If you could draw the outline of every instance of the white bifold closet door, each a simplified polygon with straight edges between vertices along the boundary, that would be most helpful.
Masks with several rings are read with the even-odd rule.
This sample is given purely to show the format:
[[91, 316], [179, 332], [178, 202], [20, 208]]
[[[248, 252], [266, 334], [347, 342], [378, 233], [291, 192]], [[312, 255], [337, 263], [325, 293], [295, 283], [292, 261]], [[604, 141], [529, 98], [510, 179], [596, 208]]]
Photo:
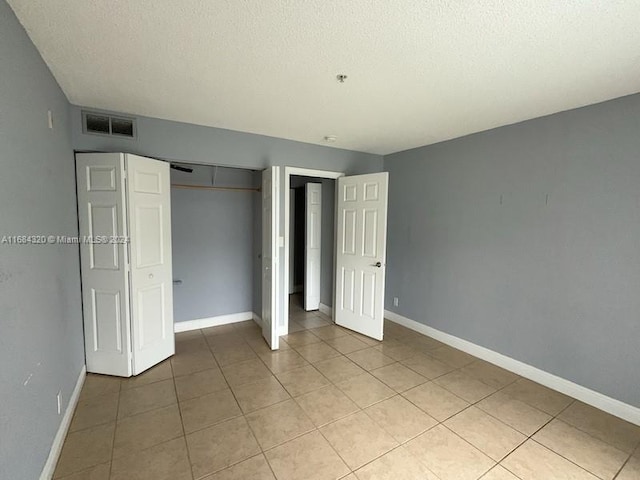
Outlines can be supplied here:
[[320, 305], [321, 273], [321, 250], [322, 184], [318, 183], [307, 183], [305, 195], [306, 199], [305, 220], [305, 271], [304, 294], [304, 309], [307, 311], [318, 310]]
[[274, 166], [262, 171], [262, 305], [262, 330], [263, 336], [272, 350], [277, 350], [279, 346], [279, 340], [277, 324], [278, 320], [278, 306], [277, 297], [278, 293], [279, 265], [278, 255], [279, 249], [279, 238], [278, 234], [279, 228], [279, 167]]
[[386, 245], [388, 172], [372, 174], [342, 177], [337, 180], [337, 239], [336, 252], [336, 286], [334, 306], [335, 323], [378, 340], [383, 340], [385, 275], [386, 267]]
[[134, 375], [140, 373], [175, 353], [173, 310], [173, 297], [171, 236], [170, 165], [166, 162], [125, 154], [127, 178], [127, 189], [129, 220], [131, 282], [130, 286], [132, 319], [133, 363]]
[[76, 154], [78, 208], [80, 237], [81, 269], [87, 372], [124, 376], [137, 375], [175, 353], [172, 290], [170, 195], [169, 163], [133, 155], [117, 153]]

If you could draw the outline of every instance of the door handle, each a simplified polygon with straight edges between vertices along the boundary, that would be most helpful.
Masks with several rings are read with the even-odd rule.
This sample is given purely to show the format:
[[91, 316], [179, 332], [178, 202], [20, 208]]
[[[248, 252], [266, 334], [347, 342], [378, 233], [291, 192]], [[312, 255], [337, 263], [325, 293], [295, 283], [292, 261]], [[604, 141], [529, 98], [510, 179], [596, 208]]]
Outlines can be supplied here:
[[379, 261], [374, 264], [371, 265], [379, 268], [383, 267], [382, 266], [382, 263]]

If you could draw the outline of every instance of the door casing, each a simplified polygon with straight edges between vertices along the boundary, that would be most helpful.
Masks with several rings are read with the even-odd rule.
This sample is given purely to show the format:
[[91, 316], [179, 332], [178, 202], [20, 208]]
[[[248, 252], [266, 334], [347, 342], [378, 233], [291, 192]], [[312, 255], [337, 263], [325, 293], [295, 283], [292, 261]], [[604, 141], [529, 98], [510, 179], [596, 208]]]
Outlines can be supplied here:
[[[290, 197], [288, 193], [291, 183], [291, 176], [297, 175], [316, 178], [337, 179], [345, 175], [344, 172], [331, 171], [284, 166], [284, 189], [287, 193], [284, 197], [284, 249], [283, 255], [284, 259], [284, 282], [280, 282], [283, 286], [280, 297], [281, 313], [283, 322], [278, 322], [279, 335], [284, 335], [288, 334], [289, 300], [289, 270], [290, 260], [289, 256], [290, 240]], [[333, 262], [335, 268], [335, 251]], [[334, 223], [335, 221], [335, 210], [334, 212]], [[333, 240], [335, 244], [335, 235]], [[278, 288], [281, 288], [279, 284]]]

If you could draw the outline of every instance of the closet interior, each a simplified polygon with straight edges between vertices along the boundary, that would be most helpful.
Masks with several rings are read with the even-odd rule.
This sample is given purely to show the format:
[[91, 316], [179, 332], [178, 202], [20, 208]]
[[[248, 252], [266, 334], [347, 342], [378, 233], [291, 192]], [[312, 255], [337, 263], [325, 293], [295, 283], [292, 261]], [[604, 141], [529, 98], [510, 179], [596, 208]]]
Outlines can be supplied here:
[[261, 200], [260, 193], [261, 171], [220, 166], [179, 163], [172, 162], [171, 175], [171, 221], [172, 227], [174, 314], [177, 331], [181, 330], [180, 323], [198, 321], [203, 324], [218, 320], [222, 322], [232, 318], [238, 321], [251, 319], [254, 312], [260, 312], [261, 302], [260, 283], [261, 219]]

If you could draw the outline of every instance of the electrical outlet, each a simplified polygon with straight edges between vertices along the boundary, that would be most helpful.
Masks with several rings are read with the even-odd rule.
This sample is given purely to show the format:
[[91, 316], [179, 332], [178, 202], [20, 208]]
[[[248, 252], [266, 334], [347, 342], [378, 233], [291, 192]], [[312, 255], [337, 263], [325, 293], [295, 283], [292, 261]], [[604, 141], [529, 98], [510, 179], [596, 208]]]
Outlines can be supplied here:
[[60, 390], [57, 395], [57, 411], [58, 415], [60, 415], [62, 411], [62, 393]]
[[53, 118], [52, 111], [50, 110], [48, 110], [48, 115], [47, 113], [48, 119], [48, 127], [49, 129], [53, 129]]
[[393, 300], [393, 305], [397, 307], [399, 304], [399, 299], [398, 297], [394, 297]]

